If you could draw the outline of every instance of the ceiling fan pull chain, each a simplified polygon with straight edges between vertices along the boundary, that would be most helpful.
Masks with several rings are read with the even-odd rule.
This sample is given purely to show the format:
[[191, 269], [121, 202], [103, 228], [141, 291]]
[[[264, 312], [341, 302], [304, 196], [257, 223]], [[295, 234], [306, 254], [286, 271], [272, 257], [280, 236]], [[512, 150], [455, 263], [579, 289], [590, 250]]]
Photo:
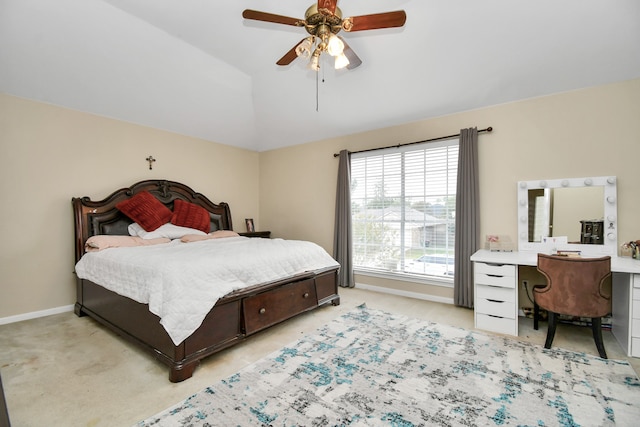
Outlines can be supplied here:
[[316, 72], [316, 111], [317, 113], [319, 110], [319, 87], [318, 78], [319, 80], [318, 72]]

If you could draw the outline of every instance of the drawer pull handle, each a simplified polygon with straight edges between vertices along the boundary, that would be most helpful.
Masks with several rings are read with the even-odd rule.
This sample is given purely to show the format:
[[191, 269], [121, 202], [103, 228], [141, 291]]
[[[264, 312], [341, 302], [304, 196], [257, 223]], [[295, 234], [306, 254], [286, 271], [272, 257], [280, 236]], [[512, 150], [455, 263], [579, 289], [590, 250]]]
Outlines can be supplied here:
[[303, 295], [303, 299], [304, 297], [305, 299], [309, 297], [309, 293], [307, 292], [306, 291]]
[[487, 274], [487, 276], [492, 277], [501, 278], [505, 276], [492, 274]]
[[264, 314], [266, 311], [266, 309], [265, 308], [261, 308], [259, 311], [260, 314]]
[[500, 319], [502, 319], [505, 317], [489, 314], [487, 316]]
[[504, 301], [492, 299], [488, 299], [486, 300], [494, 303], [504, 303]]

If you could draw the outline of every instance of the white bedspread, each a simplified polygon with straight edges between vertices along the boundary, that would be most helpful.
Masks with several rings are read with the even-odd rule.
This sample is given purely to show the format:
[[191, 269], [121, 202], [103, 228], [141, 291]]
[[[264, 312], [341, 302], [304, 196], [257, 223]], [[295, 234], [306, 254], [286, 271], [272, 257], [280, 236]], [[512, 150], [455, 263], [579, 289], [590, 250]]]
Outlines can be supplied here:
[[76, 265], [75, 271], [79, 277], [101, 285], [110, 290], [139, 302], [149, 304], [150, 311], [160, 317], [160, 322], [176, 345], [180, 343], [197, 329], [219, 298], [237, 289], [277, 280], [302, 273], [340, 265], [323, 249], [313, 242], [276, 239], [230, 237], [187, 243], [174, 240], [170, 243], [151, 246], [112, 248], [85, 254]]

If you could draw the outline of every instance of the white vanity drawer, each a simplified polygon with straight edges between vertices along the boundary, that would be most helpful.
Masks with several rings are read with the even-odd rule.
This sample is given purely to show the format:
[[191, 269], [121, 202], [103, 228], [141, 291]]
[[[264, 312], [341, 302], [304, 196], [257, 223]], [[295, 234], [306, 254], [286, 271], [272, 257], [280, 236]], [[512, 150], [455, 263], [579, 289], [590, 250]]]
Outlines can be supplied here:
[[631, 336], [640, 338], [640, 319], [631, 319]]
[[476, 299], [483, 299], [512, 302], [515, 302], [516, 295], [513, 288], [479, 285], [476, 286], [475, 295]]
[[635, 337], [631, 339], [631, 356], [634, 357], [640, 357], [640, 338]]
[[500, 287], [511, 288], [515, 288], [516, 282], [515, 277], [511, 276], [496, 276], [480, 273], [475, 273], [475, 285], [486, 285]]
[[632, 312], [630, 316], [631, 318], [635, 319], [640, 318], [640, 300], [635, 300], [635, 298], [632, 302]]
[[501, 264], [474, 262], [474, 300], [475, 328], [511, 335], [518, 335], [517, 300], [517, 266], [512, 264]]
[[491, 315], [513, 319], [515, 318], [514, 302], [499, 301], [483, 299], [477, 299], [475, 302], [475, 309], [477, 313]]
[[516, 276], [516, 266], [509, 264], [491, 264], [476, 262], [474, 266], [474, 273], [494, 276], [503, 276], [512, 277], [512, 278]]
[[475, 328], [506, 334], [513, 335], [518, 335], [517, 326], [517, 322], [515, 319], [493, 316], [476, 312], [475, 318], [476, 322]]

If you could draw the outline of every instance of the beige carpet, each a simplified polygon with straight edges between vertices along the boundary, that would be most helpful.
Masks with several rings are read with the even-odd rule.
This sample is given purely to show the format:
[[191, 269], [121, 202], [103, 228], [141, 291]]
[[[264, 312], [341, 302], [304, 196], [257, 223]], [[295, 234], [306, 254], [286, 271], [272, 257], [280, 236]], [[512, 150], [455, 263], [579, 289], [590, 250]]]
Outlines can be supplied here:
[[[473, 329], [473, 311], [448, 305], [355, 289], [341, 289], [341, 305], [337, 307], [329, 306], [298, 316], [243, 343], [206, 359], [196, 370], [193, 378], [178, 384], [169, 383], [166, 367], [89, 319], [76, 317], [73, 312], [0, 326], [0, 368], [12, 425], [16, 427], [29, 426], [128, 426], [159, 412], [192, 394], [226, 377], [363, 303], [371, 308], [465, 328]], [[571, 350], [597, 354], [589, 329], [559, 325], [554, 345]], [[533, 331], [530, 320], [522, 320], [519, 339], [542, 344], [546, 330]], [[610, 358], [626, 359], [623, 351], [609, 332], [604, 332], [604, 343]], [[636, 371], [640, 373], [640, 359], [629, 360]]]

